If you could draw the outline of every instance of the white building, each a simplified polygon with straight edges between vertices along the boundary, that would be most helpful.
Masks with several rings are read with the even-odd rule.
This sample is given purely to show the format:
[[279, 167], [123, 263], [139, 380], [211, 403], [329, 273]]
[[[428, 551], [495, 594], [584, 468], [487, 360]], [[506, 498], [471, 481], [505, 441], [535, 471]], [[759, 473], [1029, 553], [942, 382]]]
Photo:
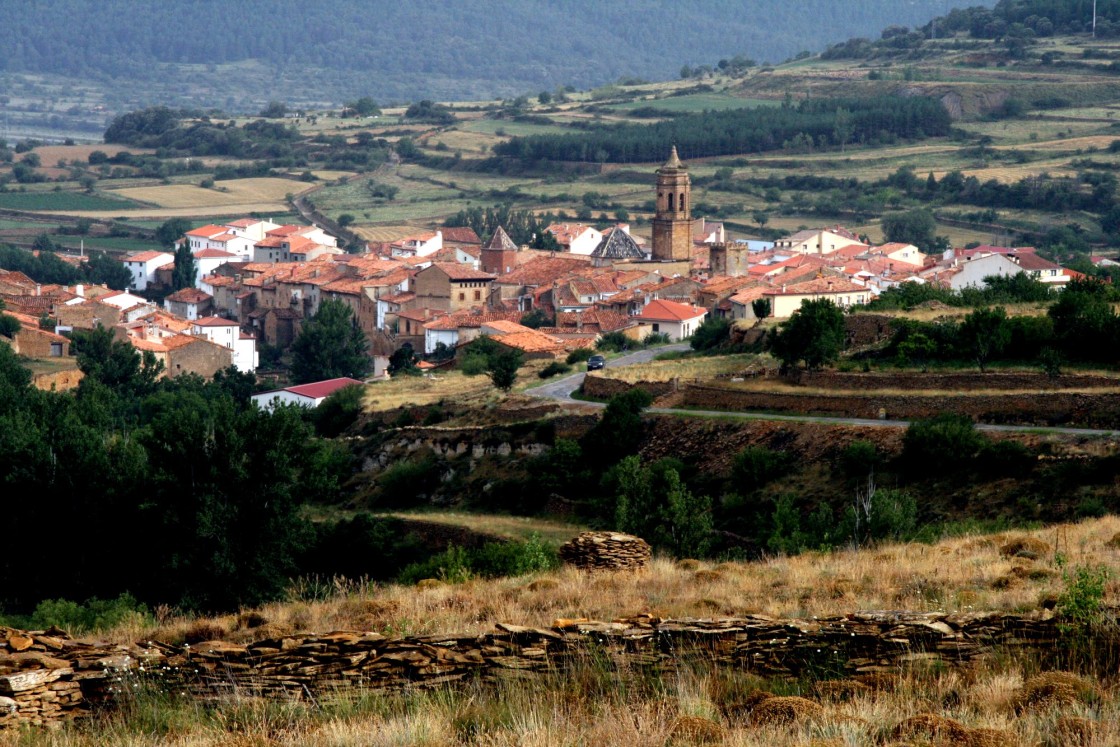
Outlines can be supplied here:
[[565, 223], [555, 223], [548, 226], [545, 230], [553, 235], [563, 250], [578, 255], [591, 255], [603, 238], [603, 234], [593, 227], [578, 223], [573, 224]]
[[147, 289], [148, 285], [157, 282], [155, 273], [158, 268], [174, 261], [174, 255], [166, 252], [154, 251], [146, 251], [129, 255], [122, 263], [132, 276], [130, 283], [130, 289], [142, 291]]
[[670, 337], [671, 341], [676, 342], [691, 336], [707, 316], [705, 309], [672, 301], [658, 299], [648, 302], [639, 314], [633, 317], [643, 324], [650, 325], [652, 332], [666, 334]]
[[956, 272], [949, 278], [949, 284], [952, 289], [958, 291], [967, 287], [983, 288], [985, 277], [998, 276], [1014, 276], [1024, 271], [1018, 264], [1002, 254], [991, 254], [983, 256], [979, 256], [960, 262], [956, 266]]
[[213, 316], [193, 321], [191, 334], [203, 337], [216, 344], [221, 345], [233, 351], [233, 365], [241, 372], [254, 372], [259, 364], [259, 355], [256, 348], [256, 337], [241, 332], [238, 322]]
[[194, 283], [195, 287], [201, 289], [202, 278], [213, 274], [218, 267], [226, 263], [239, 261], [243, 258], [230, 252], [218, 249], [208, 248], [192, 252], [195, 259], [196, 271]]
[[353, 379], [344, 377], [294, 386], [253, 395], [251, 399], [260, 407], [266, 409], [272, 409], [280, 405], [298, 405], [312, 408], [316, 407], [331, 394], [348, 386], [362, 386], [363, 382]]

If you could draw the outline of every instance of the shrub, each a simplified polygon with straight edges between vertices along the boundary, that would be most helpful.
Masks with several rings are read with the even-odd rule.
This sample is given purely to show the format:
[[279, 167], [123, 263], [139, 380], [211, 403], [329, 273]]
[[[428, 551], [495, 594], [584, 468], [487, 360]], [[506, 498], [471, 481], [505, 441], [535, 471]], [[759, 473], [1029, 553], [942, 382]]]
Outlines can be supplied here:
[[731, 324], [728, 320], [723, 318], [712, 317], [707, 319], [696, 329], [691, 338], [690, 344], [693, 349], [699, 351], [712, 349], [726, 342], [730, 335]]
[[93, 598], [87, 600], [82, 604], [65, 599], [45, 600], [39, 603], [26, 622], [27, 626], [36, 629], [43, 629], [55, 626], [74, 634], [106, 629], [120, 625], [129, 620], [143, 622], [151, 619], [148, 608], [129, 594], [124, 593], [114, 599], [108, 600]]
[[881, 461], [881, 457], [875, 444], [865, 440], [856, 440], [843, 449], [840, 455], [840, 467], [849, 478], [864, 477], [874, 471]]
[[573, 370], [571, 366], [554, 360], [541, 370], [538, 374], [539, 378], [546, 379], [558, 375], [566, 374]]
[[751, 446], [742, 450], [734, 459], [731, 474], [733, 491], [746, 494], [761, 488], [786, 472], [791, 461], [787, 454], [764, 447]]
[[559, 563], [555, 550], [544, 543], [536, 535], [524, 542], [500, 542], [488, 543], [479, 548], [469, 550], [459, 546], [454, 546], [423, 561], [407, 565], [397, 579], [403, 583], [414, 583], [426, 578], [437, 578], [449, 583], [460, 583], [475, 577], [492, 578], [507, 576], [517, 576], [558, 567]]
[[352, 385], [344, 387], [328, 396], [320, 405], [311, 411], [310, 416], [317, 433], [321, 436], [329, 438], [337, 437], [354, 423], [361, 411], [364, 390], [362, 386]]
[[916, 421], [909, 426], [903, 438], [902, 460], [907, 468], [914, 473], [935, 475], [959, 470], [963, 467], [971, 465], [975, 456], [989, 441], [976, 430], [971, 420], [965, 416], [949, 413], [944, 413], [931, 419]]
[[429, 456], [417, 460], [397, 463], [387, 468], [379, 477], [377, 481], [380, 488], [379, 504], [384, 505], [415, 505], [420, 494], [431, 492], [439, 483], [439, 467], [435, 459]]
[[483, 374], [487, 371], [488, 363], [486, 356], [478, 354], [468, 354], [458, 364], [459, 369], [464, 375], [473, 376]]
[[567, 364], [572, 365], [586, 362], [589, 357], [594, 354], [594, 349], [583, 347], [579, 347], [569, 353], [566, 359]]
[[651, 332], [642, 340], [642, 344], [647, 347], [656, 345], [667, 344], [671, 342], [671, 338], [667, 333]]
[[637, 349], [641, 347], [641, 343], [630, 338], [621, 332], [616, 331], [603, 334], [596, 342], [596, 348], [601, 351], [620, 352], [633, 349]]

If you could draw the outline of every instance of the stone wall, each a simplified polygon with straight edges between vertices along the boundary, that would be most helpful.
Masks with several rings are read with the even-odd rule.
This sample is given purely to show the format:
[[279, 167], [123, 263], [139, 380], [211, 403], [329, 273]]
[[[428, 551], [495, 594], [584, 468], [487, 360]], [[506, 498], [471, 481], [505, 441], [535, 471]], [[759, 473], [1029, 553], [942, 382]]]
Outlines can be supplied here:
[[51, 372], [35, 373], [32, 378], [32, 384], [35, 388], [46, 391], [66, 391], [77, 387], [84, 376], [83, 372], [75, 366], [74, 368]]
[[949, 394], [862, 395], [858, 394], [814, 394], [763, 392], [708, 385], [690, 384], [681, 386], [683, 406], [710, 410], [770, 412], [873, 419], [885, 414], [886, 419], [925, 419], [947, 412], [966, 415], [975, 421], [985, 423], [1048, 426], [1072, 426], [1094, 428], [1120, 428], [1120, 398], [1113, 394], [1097, 393], [1048, 392], [1030, 395], [1014, 394], [957, 395]]
[[1047, 611], [1031, 615], [912, 613], [894, 611], [861, 613], [811, 620], [776, 620], [761, 616], [712, 620], [700, 619], [665, 620], [647, 615], [607, 622], [559, 621], [550, 629], [498, 624], [495, 632], [477, 636], [438, 635], [390, 639], [373, 632], [339, 632], [268, 639], [245, 645], [214, 641], [183, 647], [153, 642], [132, 646], [87, 644], [71, 640], [58, 630], [28, 633], [0, 628], [0, 728], [27, 723], [40, 725], [88, 714], [95, 705], [109, 704], [130, 678], [142, 678], [158, 688], [203, 696], [234, 692], [271, 697], [310, 698], [323, 693], [445, 686], [467, 678], [491, 679], [560, 670], [587, 660], [589, 653], [623, 671], [637, 665], [670, 672], [680, 664], [703, 662], [712, 666], [730, 666], [762, 676], [799, 676], [824, 670], [841, 676], [900, 671], [913, 665], [967, 667], [997, 653], [1052, 655], [1058, 647], [1060, 631]]
[[1120, 390], [1120, 378], [1100, 375], [1063, 374], [1053, 378], [1041, 372], [990, 372], [982, 374], [976, 371], [863, 373], [827, 370], [823, 371], [800, 371], [786, 378], [792, 383], [814, 388], [855, 391], [912, 389], [916, 390], [967, 391], [1000, 390], [1045, 390], [1115, 388]]
[[655, 399], [675, 391], [675, 384], [671, 381], [649, 381], [629, 382], [613, 379], [598, 375], [590, 374], [585, 377], [581, 390], [584, 395], [595, 399], [608, 400], [612, 397], [626, 392], [634, 388], [641, 388], [645, 390]]

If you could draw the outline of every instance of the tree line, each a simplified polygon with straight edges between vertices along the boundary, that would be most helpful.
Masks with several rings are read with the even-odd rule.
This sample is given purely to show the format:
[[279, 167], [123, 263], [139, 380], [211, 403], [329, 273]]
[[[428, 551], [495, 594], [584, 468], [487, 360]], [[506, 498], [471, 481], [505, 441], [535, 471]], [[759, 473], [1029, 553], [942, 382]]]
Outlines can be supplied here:
[[192, 375], [158, 380], [159, 366], [149, 352], [145, 357], [104, 329], [74, 331], [71, 344], [85, 377], [74, 392], [41, 391], [30, 386], [30, 374], [8, 345], [0, 346], [0, 502], [9, 531], [0, 565], [0, 609], [9, 612], [28, 611], [44, 598], [112, 599], [127, 591], [142, 602], [208, 610], [230, 609], [279, 597], [317, 537], [298, 513], [306, 503], [335, 500], [351, 466], [347, 451], [317, 436], [307, 414], [298, 408], [259, 409], [250, 403], [255, 377], [227, 368], [208, 382]]
[[798, 138], [840, 147], [849, 142], [876, 142], [898, 138], [915, 139], [948, 135], [951, 123], [947, 110], [937, 100], [921, 97], [901, 97], [883, 96], [863, 99], [817, 99], [805, 101], [796, 106], [764, 107], [684, 115], [654, 124], [601, 125], [580, 134], [542, 135], [515, 137], [494, 147], [495, 155], [531, 161], [611, 162], [621, 163], [658, 161], [664, 159], [669, 144], [676, 144], [683, 157], [696, 158], [775, 150]]

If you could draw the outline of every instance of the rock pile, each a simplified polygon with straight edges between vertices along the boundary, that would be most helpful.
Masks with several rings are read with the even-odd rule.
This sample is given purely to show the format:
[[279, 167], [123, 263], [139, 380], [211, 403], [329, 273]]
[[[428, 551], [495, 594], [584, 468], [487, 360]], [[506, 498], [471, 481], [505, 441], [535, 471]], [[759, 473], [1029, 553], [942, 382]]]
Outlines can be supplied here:
[[[1043, 612], [1030, 615], [885, 612], [867, 612], [810, 620], [777, 620], [758, 615], [724, 619], [664, 619], [645, 615], [612, 621], [564, 620], [547, 629], [498, 624], [495, 631], [481, 635], [389, 638], [370, 632], [341, 632], [272, 638], [245, 645], [219, 641], [180, 646], [161, 643], [127, 646], [82, 643], [68, 639], [62, 631], [25, 632], [0, 628], [0, 728], [22, 723], [45, 724], [88, 713], [92, 705], [112, 702], [115, 695], [139, 679], [164, 690], [207, 697], [226, 692], [247, 692], [263, 696], [299, 698], [323, 694], [451, 685], [462, 679], [494, 680], [524, 677], [586, 665], [589, 644], [623, 670], [637, 665], [667, 672], [702, 661], [713, 667], [727, 666], [766, 677], [800, 677], [823, 668], [846, 677], [870, 678], [912, 667], [967, 667], [1000, 650], [1047, 653], [1055, 652], [1061, 635], [1055, 620]], [[1036, 686], [1023, 700], [1039, 704], [1066, 692]], [[782, 719], [789, 701], [779, 700], [762, 711], [771, 719]], [[1076, 682], [1067, 688], [1077, 698]]]
[[[45, 725], [86, 713], [91, 703], [105, 696], [109, 688], [104, 687], [120, 670], [129, 669], [150, 658], [151, 653], [137, 646], [130, 647], [81, 643], [73, 640], [63, 631], [56, 629], [30, 632], [0, 627], [0, 728], [19, 723]], [[88, 680], [91, 686], [87, 689], [84, 685]]]
[[632, 535], [614, 532], [584, 532], [559, 548], [559, 557], [566, 563], [585, 570], [634, 570], [644, 568], [651, 558], [651, 546], [642, 539]]

